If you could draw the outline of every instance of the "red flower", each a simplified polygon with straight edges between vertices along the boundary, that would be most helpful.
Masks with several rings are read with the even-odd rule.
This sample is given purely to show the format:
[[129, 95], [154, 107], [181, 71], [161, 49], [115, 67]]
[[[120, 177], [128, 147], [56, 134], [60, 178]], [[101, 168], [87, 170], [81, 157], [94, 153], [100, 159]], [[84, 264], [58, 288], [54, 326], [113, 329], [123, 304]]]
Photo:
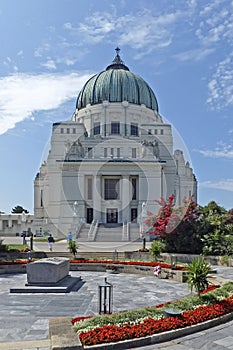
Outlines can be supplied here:
[[181, 317], [174, 317], [162, 318], [158, 320], [149, 317], [139, 324], [133, 325], [129, 325], [129, 324], [121, 326], [113, 325], [106, 325], [99, 327], [87, 332], [81, 332], [79, 336], [82, 344], [88, 346], [98, 344], [113, 342], [117, 342], [128, 339], [138, 338], [154, 334], [186, 327], [215, 318], [228, 313], [233, 312], [233, 296], [231, 297], [207, 306], [201, 306], [194, 310], [184, 311]]

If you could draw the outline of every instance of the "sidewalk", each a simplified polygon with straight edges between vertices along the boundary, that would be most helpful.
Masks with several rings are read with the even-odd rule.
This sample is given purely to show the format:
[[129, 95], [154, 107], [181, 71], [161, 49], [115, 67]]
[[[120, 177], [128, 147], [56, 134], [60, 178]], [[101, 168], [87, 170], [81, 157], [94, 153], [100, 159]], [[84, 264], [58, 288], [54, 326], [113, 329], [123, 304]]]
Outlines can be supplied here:
[[[120, 252], [127, 251], [136, 251], [140, 248], [142, 248], [142, 242], [94, 242], [77, 242], [78, 247], [78, 251], [83, 252], [89, 252], [102, 251], [113, 252], [116, 250]], [[53, 250], [56, 252], [68, 252], [68, 245], [67, 240], [62, 240], [57, 242], [53, 246]], [[36, 251], [43, 251], [48, 252], [49, 250], [47, 242], [41, 242], [34, 240], [33, 243], [33, 249]], [[4, 241], [3, 243], [6, 244], [14, 243], [17, 244], [22, 244], [22, 237], [3, 237]], [[149, 248], [151, 246], [151, 242], [147, 242], [145, 247]], [[30, 239], [27, 238], [28, 244]]]

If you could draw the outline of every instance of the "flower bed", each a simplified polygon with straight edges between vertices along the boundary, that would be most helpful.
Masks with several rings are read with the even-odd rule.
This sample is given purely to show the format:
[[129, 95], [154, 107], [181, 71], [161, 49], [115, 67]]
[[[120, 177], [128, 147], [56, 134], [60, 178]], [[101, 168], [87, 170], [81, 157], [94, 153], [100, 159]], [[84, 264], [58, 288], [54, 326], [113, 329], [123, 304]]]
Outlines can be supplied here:
[[[13, 261], [0, 261], [0, 265], [15, 265], [22, 264], [26, 264], [28, 263], [28, 259], [17, 259]], [[30, 260], [31, 262], [35, 260]]]
[[[175, 306], [178, 302], [161, 304], [153, 308], [147, 308], [143, 313], [142, 309], [137, 312], [138, 316], [138, 320], [132, 321], [127, 313], [122, 313], [114, 315], [103, 316], [89, 316], [90, 321], [85, 317], [79, 317], [72, 320], [72, 323], [81, 341], [84, 346], [90, 346], [100, 344], [116, 342], [144, 337], [168, 331], [176, 330], [214, 319], [233, 312], [233, 305], [232, 284], [227, 287], [214, 286], [203, 291], [203, 293], [206, 297], [201, 297], [204, 304], [197, 306], [193, 305], [193, 309], [183, 311], [181, 315], [177, 317], [164, 317], [164, 311], [167, 305]], [[231, 293], [231, 296], [221, 300], [216, 300], [212, 303], [208, 305], [208, 301], [214, 296], [209, 294], [210, 289], [213, 291], [217, 288], [220, 292], [221, 288], [223, 296], [226, 292]], [[94, 322], [96, 317], [97, 326], [94, 326], [95, 323], [91, 321], [91, 318]], [[105, 324], [101, 324], [101, 317], [102, 317]], [[124, 322], [124, 314], [125, 315], [125, 319], [129, 321]], [[148, 316], [144, 317], [147, 310]], [[201, 301], [200, 297], [198, 300]]]
[[[171, 268], [171, 264], [164, 263], [158, 262], [149, 262], [139, 261], [141, 262], [135, 261], [130, 261], [110, 260], [101, 260], [77, 259], [73, 259], [69, 261], [71, 262], [69, 263], [80, 263], [85, 264], [83, 263], [98, 264], [116, 264], [126, 265], [141, 266], [154, 267], [159, 266], [162, 268]], [[177, 265], [175, 269], [180, 270], [184, 271], [188, 269], [186, 267], [180, 266]]]
[[113, 325], [105, 325], [86, 332], [81, 332], [79, 335], [82, 344], [87, 346], [104, 343], [117, 342], [130, 339], [143, 337], [154, 334], [194, 325], [198, 323], [213, 319], [228, 313], [233, 312], [233, 297], [232, 297], [209, 306], [199, 306], [196, 310], [184, 311], [181, 317], [176, 317], [162, 318], [158, 320], [149, 317], [139, 324], [133, 325], [128, 324], [123, 326]]

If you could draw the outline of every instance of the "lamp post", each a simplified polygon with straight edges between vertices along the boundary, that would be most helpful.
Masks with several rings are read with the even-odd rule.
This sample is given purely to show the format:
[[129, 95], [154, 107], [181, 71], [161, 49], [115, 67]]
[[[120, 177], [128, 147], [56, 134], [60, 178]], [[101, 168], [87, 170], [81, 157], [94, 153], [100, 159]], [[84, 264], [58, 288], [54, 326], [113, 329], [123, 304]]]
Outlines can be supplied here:
[[140, 234], [141, 238], [143, 238], [144, 232], [144, 221], [143, 223], [145, 216], [146, 208], [146, 204], [147, 203], [143, 202], [141, 208], [141, 225]]
[[72, 230], [74, 234], [76, 234], [78, 230], [78, 227], [77, 227], [79, 223], [78, 213], [79, 209], [78, 210], [79, 205], [77, 201], [74, 201], [73, 206], [73, 223], [72, 227], [73, 226]]

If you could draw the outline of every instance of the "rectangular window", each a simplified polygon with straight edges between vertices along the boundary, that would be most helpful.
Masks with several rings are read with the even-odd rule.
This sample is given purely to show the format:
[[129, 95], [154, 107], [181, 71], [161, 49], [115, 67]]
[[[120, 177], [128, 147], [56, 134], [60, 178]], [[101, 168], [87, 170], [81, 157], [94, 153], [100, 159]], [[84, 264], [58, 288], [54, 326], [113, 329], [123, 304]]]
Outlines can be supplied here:
[[96, 122], [94, 123], [94, 127], [93, 134], [95, 135], [99, 135], [100, 133], [100, 122]]
[[76, 128], [73, 128], [73, 134], [77, 133], [76, 132]]
[[107, 148], [104, 148], [104, 157], [107, 158], [108, 152], [107, 153]]
[[70, 129], [68, 127], [67, 129], [67, 134], [71, 133], [70, 132]]
[[105, 200], [115, 200], [119, 199], [119, 195], [120, 191], [119, 190], [120, 186], [119, 179], [105, 179], [104, 182], [104, 196]]
[[40, 206], [43, 207], [43, 190], [41, 190], [40, 197]]
[[131, 123], [131, 136], [138, 136], [138, 124], [136, 123]]
[[132, 158], [136, 158], [136, 148], [132, 148]]
[[111, 134], [120, 134], [120, 123], [118, 122], [111, 122]]
[[148, 135], [151, 135], [152, 133], [151, 129], [148, 130]]
[[120, 148], [117, 148], [117, 158], [120, 158]]
[[164, 134], [164, 130], [162, 128], [160, 131], [161, 136], [162, 135]]
[[65, 133], [64, 132], [64, 128], [61, 128], [61, 134]]
[[157, 135], [157, 129], [155, 129], [154, 132], [155, 135]]
[[113, 159], [114, 155], [114, 148], [111, 148], [111, 156]]
[[87, 198], [88, 200], [92, 200], [93, 198], [93, 185], [92, 178], [88, 178], [87, 181]]
[[88, 157], [90, 160], [93, 156], [93, 149], [92, 148], [88, 148]]
[[137, 180], [136, 178], [132, 178], [132, 200], [136, 200], [137, 198]]

